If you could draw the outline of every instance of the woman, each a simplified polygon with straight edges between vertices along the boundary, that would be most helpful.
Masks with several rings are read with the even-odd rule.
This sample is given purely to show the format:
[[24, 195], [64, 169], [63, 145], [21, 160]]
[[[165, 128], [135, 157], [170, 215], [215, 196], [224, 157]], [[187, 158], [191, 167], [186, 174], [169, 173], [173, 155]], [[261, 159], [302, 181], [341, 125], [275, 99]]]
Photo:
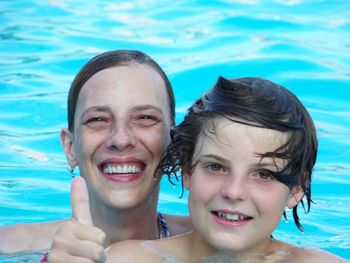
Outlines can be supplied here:
[[[11, 227], [0, 231], [1, 246], [6, 246], [6, 242], [11, 238], [15, 241], [2, 251], [9, 252], [48, 249], [53, 241], [49, 261], [54, 262], [73, 262], [81, 257], [96, 261], [104, 257], [103, 247], [124, 239], [155, 239], [188, 231], [190, 227], [186, 217], [157, 214], [160, 174], [154, 172], [165, 148], [170, 140], [169, 135], [170, 128], [174, 123], [175, 106], [173, 92], [168, 79], [159, 65], [148, 56], [138, 51], [117, 50], [101, 54], [89, 61], [79, 72], [72, 83], [68, 97], [68, 128], [61, 131], [61, 139], [65, 154], [72, 170], [79, 165], [80, 174], [87, 182], [89, 203], [85, 205], [87, 198], [83, 196], [75, 198], [77, 192], [84, 191], [84, 183], [79, 179], [74, 183], [72, 196], [73, 214], [72, 220]], [[87, 210], [91, 210], [91, 220], [84, 220], [90, 216]], [[83, 219], [79, 218], [83, 214]]]
[[277, 226], [286, 208], [293, 209], [293, 216], [297, 227], [302, 230], [297, 211], [298, 206], [305, 198], [308, 212], [311, 202], [311, 176], [317, 153], [317, 139], [313, 122], [307, 111], [298, 99], [285, 88], [269, 81], [257, 78], [244, 78], [231, 81], [220, 77], [215, 86], [201, 98], [197, 100], [189, 110], [183, 122], [174, 129], [172, 134], [173, 140], [159, 166], [168, 175], [182, 173], [184, 186], [189, 190], [189, 207], [193, 228], [193, 232], [163, 240], [153, 241], [128, 241], [113, 245], [108, 251], [107, 262], [243, 262], [318, 262], [346, 262], [334, 255], [318, 250], [297, 247], [273, 238], [272, 233]]

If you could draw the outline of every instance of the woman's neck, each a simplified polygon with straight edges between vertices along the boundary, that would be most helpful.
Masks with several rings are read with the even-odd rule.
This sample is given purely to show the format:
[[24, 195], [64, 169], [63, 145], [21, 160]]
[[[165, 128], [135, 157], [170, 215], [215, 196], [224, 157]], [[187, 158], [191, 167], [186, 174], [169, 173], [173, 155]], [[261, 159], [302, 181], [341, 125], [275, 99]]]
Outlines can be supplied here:
[[103, 205], [99, 200], [94, 202], [91, 200], [90, 204], [93, 222], [95, 227], [97, 227], [104, 231], [106, 235], [105, 246], [107, 247], [112, 244], [119, 241], [133, 239], [138, 239], [151, 240], [159, 238], [159, 229], [157, 221], [157, 210], [158, 192], [144, 202], [135, 207], [128, 209], [119, 209]]

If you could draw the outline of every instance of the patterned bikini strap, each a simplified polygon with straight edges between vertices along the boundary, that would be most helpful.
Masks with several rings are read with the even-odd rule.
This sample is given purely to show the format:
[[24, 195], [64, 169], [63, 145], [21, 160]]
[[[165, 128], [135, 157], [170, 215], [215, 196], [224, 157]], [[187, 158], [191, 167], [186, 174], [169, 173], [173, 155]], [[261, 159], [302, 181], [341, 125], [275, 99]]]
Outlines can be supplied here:
[[160, 235], [159, 237], [160, 239], [170, 237], [171, 235], [170, 231], [166, 222], [165, 218], [162, 214], [158, 212], [158, 217], [160, 229]]

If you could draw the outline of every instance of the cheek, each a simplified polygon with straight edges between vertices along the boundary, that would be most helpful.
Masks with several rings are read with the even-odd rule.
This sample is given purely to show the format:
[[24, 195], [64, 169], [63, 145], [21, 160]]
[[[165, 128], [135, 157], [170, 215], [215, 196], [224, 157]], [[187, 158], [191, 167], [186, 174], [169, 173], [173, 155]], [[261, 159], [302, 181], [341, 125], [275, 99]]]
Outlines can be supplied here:
[[197, 177], [193, 174], [190, 182], [189, 201], [193, 205], [197, 206], [204, 205], [208, 204], [213, 197], [217, 194], [217, 190], [216, 189], [215, 184], [211, 184], [207, 181], [205, 179], [195, 178]]
[[256, 196], [255, 200], [258, 205], [261, 211], [264, 211], [264, 213], [269, 213], [269, 214], [278, 216], [282, 215], [284, 210], [287, 205], [288, 200], [289, 196], [289, 191], [285, 189], [279, 189], [278, 191], [270, 190], [269, 192], [257, 193]]
[[88, 154], [88, 149], [90, 148], [88, 144], [89, 143], [84, 142], [81, 137], [75, 141], [74, 145], [74, 149], [75, 155], [77, 159], [79, 164], [82, 165], [82, 163], [86, 158], [86, 157]]
[[169, 130], [167, 129], [162, 128], [159, 128], [155, 129], [147, 129], [139, 130], [135, 132], [139, 141], [151, 152], [158, 158], [162, 155], [170, 141]]
[[75, 151], [78, 159], [85, 159], [87, 158], [85, 157], [90, 155], [97, 150], [99, 145], [103, 142], [103, 135], [99, 134], [79, 133], [75, 138], [74, 144], [75, 146]]
[[191, 219], [196, 230], [203, 233], [207, 231], [207, 226], [209, 218], [208, 217], [211, 203], [217, 195], [217, 191], [215, 187], [202, 179], [193, 180], [195, 179], [191, 177], [190, 185], [188, 203]]

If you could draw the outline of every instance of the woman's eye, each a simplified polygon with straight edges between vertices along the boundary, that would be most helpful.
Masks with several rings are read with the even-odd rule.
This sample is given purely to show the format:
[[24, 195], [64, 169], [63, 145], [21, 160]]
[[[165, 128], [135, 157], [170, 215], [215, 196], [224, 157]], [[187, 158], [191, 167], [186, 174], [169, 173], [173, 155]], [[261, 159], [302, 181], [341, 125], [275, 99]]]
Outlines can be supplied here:
[[108, 126], [108, 119], [107, 119], [103, 117], [91, 117], [86, 120], [84, 124], [88, 126], [88, 127], [95, 128], [103, 128], [107, 126]]
[[85, 123], [87, 124], [91, 124], [104, 122], [108, 121], [103, 117], [94, 117], [87, 119]]
[[141, 115], [137, 117], [136, 122], [141, 125], [144, 126], [149, 126], [153, 125], [159, 121], [157, 117], [153, 115]]
[[95, 118], [91, 118], [86, 121], [87, 123], [98, 122], [104, 121], [104, 118], [100, 117], [93, 117]]
[[138, 118], [140, 119], [147, 120], [151, 120], [155, 119], [155, 117], [151, 115], [143, 115]]

